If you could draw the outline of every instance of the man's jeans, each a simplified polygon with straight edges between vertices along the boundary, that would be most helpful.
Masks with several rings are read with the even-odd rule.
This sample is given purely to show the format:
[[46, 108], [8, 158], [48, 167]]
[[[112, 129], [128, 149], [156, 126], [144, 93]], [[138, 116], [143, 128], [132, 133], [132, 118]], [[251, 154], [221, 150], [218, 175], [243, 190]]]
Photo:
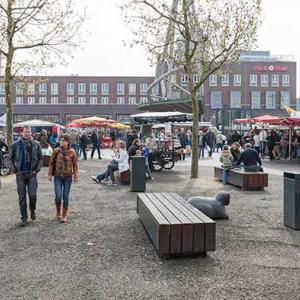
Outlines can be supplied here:
[[91, 154], [91, 158], [93, 158], [95, 150], [97, 150], [98, 153], [98, 157], [100, 160], [101, 156], [100, 149], [100, 145], [98, 145], [94, 144], [93, 147]]
[[98, 174], [97, 177], [96, 177], [99, 182], [100, 182], [106, 178], [108, 178], [109, 174], [108, 175], [108, 170], [105, 170], [107, 171]]
[[201, 157], [204, 158], [204, 146], [198, 146], [198, 157], [201, 158]]
[[250, 166], [244, 166], [245, 172], [263, 172], [263, 168], [260, 166], [256, 165], [252, 165]]
[[63, 177], [59, 176], [55, 176], [54, 180], [55, 194], [55, 200], [56, 204], [60, 205], [63, 198], [63, 206], [64, 208], [68, 208], [69, 202], [69, 195], [72, 183], [72, 176]]
[[109, 164], [108, 169], [108, 173], [112, 182], [115, 182], [114, 172], [118, 170], [118, 165], [114, 164]]
[[16, 175], [17, 188], [19, 197], [19, 202], [21, 217], [22, 220], [27, 220], [28, 217], [27, 212], [26, 190], [26, 186], [27, 188], [29, 199], [29, 205], [30, 211], [34, 212], [36, 208], [37, 194], [37, 189], [38, 185], [37, 180], [37, 175], [32, 173], [22, 173], [24, 174]]
[[79, 152], [80, 148], [78, 144], [71, 144], [71, 146], [75, 151], [77, 158], [79, 157]]

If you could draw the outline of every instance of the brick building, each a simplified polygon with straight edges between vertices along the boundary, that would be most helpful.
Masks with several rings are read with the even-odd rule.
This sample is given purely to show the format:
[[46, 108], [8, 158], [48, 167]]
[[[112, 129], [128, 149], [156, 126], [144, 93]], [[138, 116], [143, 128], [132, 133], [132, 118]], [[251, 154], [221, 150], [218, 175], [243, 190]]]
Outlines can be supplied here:
[[[62, 123], [66, 123], [78, 118], [94, 115], [109, 117], [119, 120], [128, 118], [130, 114], [138, 113], [138, 104], [148, 101], [147, 100], [147, 89], [153, 80], [153, 77], [93, 77], [71, 76], [59, 76], [47, 77], [44, 76], [40, 77], [25, 77], [21, 80], [17, 80], [13, 83], [12, 88], [14, 107], [14, 122], [22, 121], [35, 118], [50, 121]], [[6, 101], [4, 93], [4, 84], [0, 82], [0, 115], [5, 113], [6, 107], [5, 108]]]

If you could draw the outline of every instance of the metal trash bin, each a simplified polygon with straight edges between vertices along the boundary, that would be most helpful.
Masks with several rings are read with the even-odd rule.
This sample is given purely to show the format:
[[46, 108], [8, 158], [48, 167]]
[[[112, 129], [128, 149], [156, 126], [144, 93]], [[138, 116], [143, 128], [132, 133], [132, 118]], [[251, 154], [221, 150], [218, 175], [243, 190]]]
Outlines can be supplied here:
[[300, 173], [296, 173], [284, 172], [284, 224], [294, 229], [300, 229]]
[[146, 189], [146, 182], [145, 163], [145, 157], [131, 157], [130, 160], [130, 179], [131, 191], [136, 192], [144, 192]]

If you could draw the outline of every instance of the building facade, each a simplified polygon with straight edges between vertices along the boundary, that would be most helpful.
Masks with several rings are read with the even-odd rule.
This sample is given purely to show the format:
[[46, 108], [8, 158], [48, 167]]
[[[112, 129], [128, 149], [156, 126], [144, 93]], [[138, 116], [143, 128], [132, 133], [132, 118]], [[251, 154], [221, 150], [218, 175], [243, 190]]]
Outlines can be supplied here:
[[[14, 123], [34, 118], [59, 123], [68, 123], [75, 119], [94, 115], [113, 118], [117, 120], [126, 119], [131, 115], [138, 112], [138, 104], [147, 102], [147, 92], [148, 86], [153, 82], [153, 77], [93, 77], [71, 76], [60, 76], [46, 77], [24, 77], [12, 83]], [[0, 82], [0, 114], [6, 113], [6, 102], [4, 90], [4, 84]]]
[[[198, 98], [203, 111], [203, 121], [210, 121], [221, 129], [226, 130], [231, 129], [233, 119], [246, 118], [266, 114], [281, 116], [286, 115], [285, 106], [286, 105], [295, 109], [300, 106], [299, 100], [296, 100], [296, 63], [292, 57], [278, 56], [271, 56], [269, 52], [262, 51], [250, 51], [243, 54], [239, 61], [226, 66], [217, 74], [213, 74], [207, 79], [199, 93]], [[157, 111], [165, 110], [184, 110], [191, 113], [191, 105], [188, 94], [182, 89], [188, 87], [188, 78], [186, 74], [176, 74], [176, 85], [172, 85], [171, 95], [170, 99], [162, 99], [154, 97], [150, 97], [148, 103], [139, 105], [141, 109]], [[194, 74], [194, 82], [199, 81], [199, 75]]]

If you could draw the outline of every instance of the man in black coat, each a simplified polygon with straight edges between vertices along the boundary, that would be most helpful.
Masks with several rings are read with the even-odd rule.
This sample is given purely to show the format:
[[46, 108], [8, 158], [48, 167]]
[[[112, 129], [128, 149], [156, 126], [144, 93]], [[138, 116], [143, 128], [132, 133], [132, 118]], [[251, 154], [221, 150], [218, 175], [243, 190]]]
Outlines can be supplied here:
[[245, 146], [245, 151], [243, 152], [242, 153], [236, 163], [237, 167], [238, 166], [242, 163], [244, 164], [244, 168], [246, 172], [263, 172], [262, 163], [262, 162], [256, 150], [252, 149], [252, 147], [250, 143], [247, 143]]
[[98, 153], [98, 158], [101, 159], [100, 144], [100, 139], [96, 132], [94, 131], [93, 130], [91, 137], [91, 142], [93, 146], [91, 154], [91, 159], [93, 159], [94, 153], [96, 149]]
[[[178, 136], [180, 143], [182, 149], [184, 150], [186, 149], [187, 141], [187, 136], [185, 131], [184, 128], [181, 128], [181, 130], [179, 134], [178, 135]], [[182, 160], [185, 160], [185, 153], [183, 153], [181, 157], [180, 155], [180, 161], [182, 156]]]

